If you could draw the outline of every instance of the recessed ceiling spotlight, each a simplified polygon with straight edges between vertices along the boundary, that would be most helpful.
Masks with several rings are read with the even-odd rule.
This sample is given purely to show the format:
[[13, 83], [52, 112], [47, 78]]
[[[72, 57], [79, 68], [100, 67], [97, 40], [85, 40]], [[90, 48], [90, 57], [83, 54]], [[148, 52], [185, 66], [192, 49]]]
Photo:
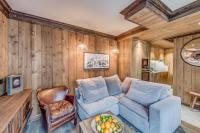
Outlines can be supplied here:
[[198, 25], [200, 25], [200, 22], [198, 22]]

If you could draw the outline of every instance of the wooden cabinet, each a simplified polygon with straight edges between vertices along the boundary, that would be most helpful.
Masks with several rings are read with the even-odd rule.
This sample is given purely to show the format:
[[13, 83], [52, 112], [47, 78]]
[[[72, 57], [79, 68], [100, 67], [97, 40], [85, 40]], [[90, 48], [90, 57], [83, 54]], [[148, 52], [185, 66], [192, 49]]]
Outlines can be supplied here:
[[157, 72], [153, 73], [150, 73], [150, 81], [152, 82], [165, 84], [169, 84], [168, 77], [168, 72]]
[[0, 97], [0, 133], [22, 133], [28, 119], [32, 111], [32, 90], [30, 89], [25, 89], [23, 92], [16, 94], [12, 96], [4, 96]]

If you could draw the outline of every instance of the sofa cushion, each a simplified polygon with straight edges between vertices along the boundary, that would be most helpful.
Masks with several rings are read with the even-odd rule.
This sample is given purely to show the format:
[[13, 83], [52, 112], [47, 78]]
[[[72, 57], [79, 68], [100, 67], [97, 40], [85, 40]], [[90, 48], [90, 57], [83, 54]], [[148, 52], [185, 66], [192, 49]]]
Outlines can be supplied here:
[[49, 108], [51, 116], [51, 120], [54, 120], [64, 116], [71, 113], [74, 109], [74, 106], [68, 101], [62, 100], [51, 104], [49, 104]]
[[79, 86], [81, 95], [84, 102], [85, 103], [91, 103], [102, 99], [108, 96], [109, 96], [105, 80], [101, 77], [94, 77], [96, 78], [91, 78], [87, 79], [77, 80], [77, 82]]
[[79, 105], [86, 111], [84, 112], [86, 112], [90, 115], [96, 114], [97, 112], [101, 112], [101, 110], [103, 110], [107, 108], [111, 108], [110, 107], [115, 105], [119, 103], [119, 101], [116, 97], [112, 96], [108, 96], [110, 97], [107, 97], [103, 99], [92, 103], [86, 104], [80, 100], [78, 100]]
[[138, 80], [130, 77], [126, 77], [122, 83], [121, 86], [123, 93], [125, 93], [125, 95], [128, 91], [131, 85], [133, 79], [134, 80]]
[[148, 108], [147, 108], [144, 106], [140, 104], [139, 104], [136, 102], [127, 98], [128, 97], [122, 97], [120, 100], [120, 104], [126, 107], [130, 110], [134, 112], [145, 119], [149, 120], [148, 119]]
[[115, 76], [107, 77], [104, 78], [107, 86], [108, 92], [110, 96], [117, 95], [122, 93], [121, 84], [121, 82], [118, 76], [119, 75], [113, 75]]
[[130, 88], [127, 94], [126, 95], [129, 99], [133, 100], [145, 106], [148, 106], [160, 100], [170, 95], [168, 94], [165, 86], [164, 88], [162, 84], [158, 84], [144, 81], [138, 80], [133, 80]]
[[118, 99], [119, 99], [125, 96], [125, 94], [123, 93], [113, 96], [116, 97]]

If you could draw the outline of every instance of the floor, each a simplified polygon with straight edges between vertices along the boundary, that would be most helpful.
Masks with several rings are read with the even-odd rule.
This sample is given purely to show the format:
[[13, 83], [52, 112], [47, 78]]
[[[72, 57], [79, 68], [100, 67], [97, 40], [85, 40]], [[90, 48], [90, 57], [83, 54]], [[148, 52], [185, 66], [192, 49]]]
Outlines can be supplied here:
[[[37, 120], [37, 121], [32, 122], [28, 124], [27, 125], [25, 129], [24, 133], [46, 133], [46, 131], [41, 123], [41, 120]], [[79, 133], [79, 129], [78, 125], [75, 127], [72, 122], [70, 123], [68, 123], [57, 129], [52, 132], [54, 133]], [[186, 133], [182, 127], [179, 127], [176, 132], [173, 133]], [[136, 131], [136, 133], [142, 133], [139, 130], [135, 129]], [[130, 127], [133, 128], [135, 127]]]
[[[193, 110], [186, 106], [182, 105], [182, 120], [183, 122], [181, 127], [179, 127], [175, 133], [199, 133], [200, 125], [200, 111], [196, 110]], [[32, 122], [28, 123], [25, 129], [24, 133], [46, 133], [46, 132], [41, 122], [41, 120], [39, 120]], [[62, 127], [54, 131], [53, 133], [79, 133], [79, 128], [78, 126], [74, 127], [73, 123], [69, 123], [62, 126]], [[124, 120], [129, 126], [131, 124]], [[137, 133], [141, 133], [141, 132], [136, 129]]]

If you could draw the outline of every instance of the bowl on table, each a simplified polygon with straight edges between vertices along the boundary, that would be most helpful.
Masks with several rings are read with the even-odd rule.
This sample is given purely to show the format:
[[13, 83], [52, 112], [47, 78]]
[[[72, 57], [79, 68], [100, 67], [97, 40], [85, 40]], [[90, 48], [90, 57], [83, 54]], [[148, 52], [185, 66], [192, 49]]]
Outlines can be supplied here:
[[97, 116], [92, 120], [91, 125], [92, 129], [94, 132], [95, 133], [123, 133], [124, 127], [124, 125], [122, 121], [117, 117], [113, 115], [109, 114], [102, 114]]

